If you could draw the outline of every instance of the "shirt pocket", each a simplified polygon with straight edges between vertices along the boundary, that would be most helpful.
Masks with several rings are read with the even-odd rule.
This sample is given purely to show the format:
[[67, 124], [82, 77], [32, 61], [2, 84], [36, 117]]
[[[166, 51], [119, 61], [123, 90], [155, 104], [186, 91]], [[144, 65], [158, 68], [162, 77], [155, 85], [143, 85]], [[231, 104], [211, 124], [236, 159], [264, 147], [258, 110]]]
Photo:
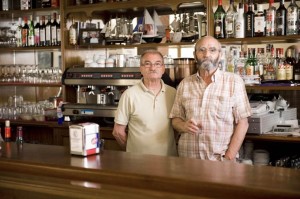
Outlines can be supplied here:
[[215, 100], [216, 104], [215, 102], [216, 107], [217, 105], [216, 110], [216, 117], [222, 119], [226, 117], [227, 116], [232, 115], [233, 101], [232, 97], [217, 96]]

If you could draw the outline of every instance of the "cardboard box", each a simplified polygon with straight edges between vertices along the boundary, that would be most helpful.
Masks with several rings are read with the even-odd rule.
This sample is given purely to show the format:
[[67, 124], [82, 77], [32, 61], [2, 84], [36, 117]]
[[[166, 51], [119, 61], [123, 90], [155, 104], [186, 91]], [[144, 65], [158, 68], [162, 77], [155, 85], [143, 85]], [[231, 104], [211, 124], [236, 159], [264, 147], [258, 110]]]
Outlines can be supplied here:
[[95, 123], [81, 123], [79, 124], [72, 125], [69, 127], [70, 147], [70, 153], [76, 155], [80, 155], [85, 156], [99, 153], [100, 151], [100, 132], [99, 125]]

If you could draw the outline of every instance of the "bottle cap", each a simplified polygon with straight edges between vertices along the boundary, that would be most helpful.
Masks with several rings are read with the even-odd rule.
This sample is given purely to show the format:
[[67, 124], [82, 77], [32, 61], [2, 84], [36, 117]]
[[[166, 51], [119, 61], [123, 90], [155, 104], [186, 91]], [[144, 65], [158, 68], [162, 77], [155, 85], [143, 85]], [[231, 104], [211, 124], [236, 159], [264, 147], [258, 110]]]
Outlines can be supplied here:
[[9, 127], [10, 126], [10, 122], [11, 121], [7, 120], [5, 122], [5, 127]]

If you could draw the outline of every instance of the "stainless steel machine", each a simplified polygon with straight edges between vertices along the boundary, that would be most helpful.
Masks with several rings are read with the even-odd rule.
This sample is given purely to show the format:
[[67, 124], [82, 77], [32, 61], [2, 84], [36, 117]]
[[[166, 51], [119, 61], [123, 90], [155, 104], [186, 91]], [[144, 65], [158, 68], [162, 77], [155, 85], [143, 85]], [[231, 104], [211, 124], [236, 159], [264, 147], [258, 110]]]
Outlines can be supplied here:
[[142, 76], [140, 72], [139, 67], [125, 67], [103, 68], [92, 68], [75, 67], [66, 69], [63, 75], [63, 84], [74, 89], [74, 93], [76, 93], [76, 103], [67, 103], [63, 105], [62, 109], [64, 116], [70, 116], [70, 118], [89, 117], [96, 117], [113, 118], [115, 114], [117, 108], [118, 102], [123, 92], [129, 87], [139, 82]]

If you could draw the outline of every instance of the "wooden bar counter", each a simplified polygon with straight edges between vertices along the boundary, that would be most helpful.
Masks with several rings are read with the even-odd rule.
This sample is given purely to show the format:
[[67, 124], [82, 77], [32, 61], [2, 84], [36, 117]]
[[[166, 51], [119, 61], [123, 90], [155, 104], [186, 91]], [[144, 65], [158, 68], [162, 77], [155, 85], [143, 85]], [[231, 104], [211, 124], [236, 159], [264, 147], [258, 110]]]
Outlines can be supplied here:
[[20, 198], [24, 199], [31, 198], [43, 199], [48, 198], [109, 198], [147, 198], [216, 198], [300, 198], [300, 171], [291, 169], [265, 166], [253, 166], [230, 162], [220, 162], [174, 157], [166, 157], [134, 154], [118, 151], [105, 150], [99, 154], [86, 157], [70, 155], [69, 148], [62, 146], [27, 144], [18, 145], [13, 142], [2, 142], [0, 153], [0, 199]]

